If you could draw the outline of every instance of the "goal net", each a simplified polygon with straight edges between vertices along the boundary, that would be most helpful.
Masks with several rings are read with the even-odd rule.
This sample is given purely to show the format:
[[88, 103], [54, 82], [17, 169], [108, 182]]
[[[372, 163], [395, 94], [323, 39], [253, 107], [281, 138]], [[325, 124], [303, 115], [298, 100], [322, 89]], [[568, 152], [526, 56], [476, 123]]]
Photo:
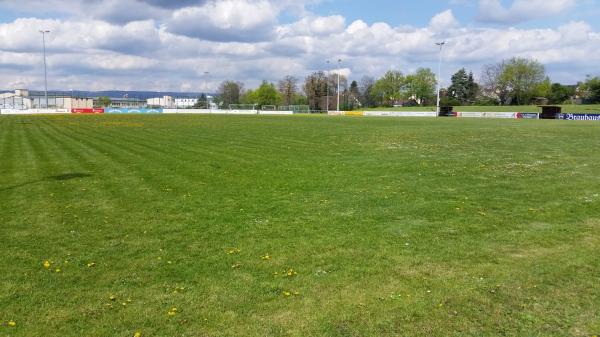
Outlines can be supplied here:
[[261, 108], [261, 110], [266, 111], [276, 111], [277, 109], [278, 108], [274, 105], [263, 105]]
[[291, 111], [295, 113], [309, 113], [310, 111], [310, 107], [307, 105], [291, 105], [287, 106], [280, 106], [278, 110], [281, 111]]
[[252, 104], [230, 104], [229, 107], [230, 110], [256, 110], [256, 105]]

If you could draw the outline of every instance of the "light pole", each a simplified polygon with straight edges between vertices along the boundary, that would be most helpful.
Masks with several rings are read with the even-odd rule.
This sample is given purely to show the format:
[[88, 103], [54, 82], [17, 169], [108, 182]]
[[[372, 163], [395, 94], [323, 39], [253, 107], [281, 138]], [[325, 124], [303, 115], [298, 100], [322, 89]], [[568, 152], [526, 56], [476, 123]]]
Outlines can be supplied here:
[[440, 101], [441, 81], [441, 72], [442, 56], [443, 46], [447, 43], [444, 41], [440, 42], [437, 42], [436, 45], [440, 47], [439, 56], [438, 72], [437, 89], [437, 101], [436, 108], [438, 116], [439, 116], [440, 110]]
[[[204, 72], [205, 78], [205, 91], [208, 84], [208, 75], [211, 73], [207, 71]], [[207, 108], [209, 111], [210, 109], [209, 101], [208, 96], [208, 92], [207, 94], [206, 92], [205, 97]]]
[[40, 30], [38, 31], [42, 34], [43, 46], [43, 53], [44, 69], [45, 89], [45, 100], [46, 106], [44, 107], [48, 108], [48, 98], [47, 79], [47, 74], [46, 55], [45, 38], [45, 34], [50, 33], [50, 31], [48, 30]]
[[340, 71], [340, 67], [342, 60], [340, 59], [338, 59], [338, 63], [337, 80], [337, 112], [341, 111], [340, 110]]
[[325, 62], [327, 63], [326, 78], [326, 110], [328, 114], [329, 112], [329, 92], [330, 94], [329, 87], [329, 73], [330, 61], [328, 60]]

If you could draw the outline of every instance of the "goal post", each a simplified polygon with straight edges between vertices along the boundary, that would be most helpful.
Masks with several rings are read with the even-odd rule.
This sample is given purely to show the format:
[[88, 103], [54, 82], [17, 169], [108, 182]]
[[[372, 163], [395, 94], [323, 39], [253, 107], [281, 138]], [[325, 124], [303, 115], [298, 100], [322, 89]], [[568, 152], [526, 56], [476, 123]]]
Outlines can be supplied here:
[[256, 105], [254, 104], [230, 104], [229, 107], [230, 110], [256, 110]]

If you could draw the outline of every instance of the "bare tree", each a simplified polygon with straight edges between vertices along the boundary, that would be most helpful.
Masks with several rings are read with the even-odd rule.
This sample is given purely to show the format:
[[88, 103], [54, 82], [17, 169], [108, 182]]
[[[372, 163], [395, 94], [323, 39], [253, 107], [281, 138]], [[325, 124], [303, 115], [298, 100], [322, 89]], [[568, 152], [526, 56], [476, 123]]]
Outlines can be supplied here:
[[297, 89], [298, 80], [296, 77], [288, 75], [278, 82], [278, 90], [281, 95], [283, 104], [288, 106], [293, 104], [295, 96], [297, 93]]
[[508, 84], [503, 76], [506, 64], [504, 61], [496, 64], [488, 64], [483, 67], [482, 76], [483, 89], [482, 94], [487, 97], [497, 101], [500, 105], [509, 104], [510, 102], [510, 92]]
[[311, 110], [326, 110], [326, 104], [322, 98], [326, 97], [327, 93], [327, 78], [323, 72], [319, 71], [311, 74], [305, 79], [304, 87], [303, 88], [308, 100], [309, 105]]

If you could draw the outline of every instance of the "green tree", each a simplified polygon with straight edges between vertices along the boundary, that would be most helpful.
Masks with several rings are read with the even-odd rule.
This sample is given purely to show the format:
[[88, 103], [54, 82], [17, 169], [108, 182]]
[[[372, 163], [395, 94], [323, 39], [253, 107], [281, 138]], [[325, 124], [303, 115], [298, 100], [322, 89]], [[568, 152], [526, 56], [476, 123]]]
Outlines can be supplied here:
[[478, 91], [478, 87], [477, 83], [475, 83], [472, 72], [468, 73], [463, 67], [453, 75], [451, 79], [451, 84], [447, 90], [447, 94], [450, 99], [455, 101], [462, 105], [473, 103], [475, 101]]
[[193, 106], [193, 108], [199, 109], [204, 108], [208, 108], [208, 102], [207, 97], [203, 92], [200, 97], [199, 97], [197, 101]]
[[513, 97], [517, 105], [529, 104], [535, 93], [536, 88], [545, 80], [545, 69], [542, 64], [535, 60], [523, 58], [512, 58], [505, 63], [502, 75], [503, 80], [507, 83]]
[[583, 98], [589, 103], [595, 104], [600, 102], [600, 77], [588, 77], [581, 87], [581, 90], [583, 94]]
[[406, 79], [400, 71], [388, 71], [379, 79], [373, 84], [370, 93], [379, 99], [381, 105], [390, 106], [402, 99], [406, 84]]
[[108, 107], [112, 104], [112, 100], [108, 97], [106, 96], [102, 96], [98, 98], [98, 105], [101, 107]]
[[535, 86], [533, 97], [545, 98], [549, 100], [552, 92], [552, 84], [549, 77], [546, 77], [543, 81]]
[[408, 75], [406, 78], [406, 92], [407, 98], [416, 100], [421, 105], [425, 105], [434, 101], [436, 94], [436, 83], [437, 85], [436, 75], [428, 68], [419, 68], [415, 74]]
[[245, 91], [243, 95], [241, 96], [240, 101], [241, 104], [258, 104], [258, 100], [256, 91], [255, 90], [247, 89], [249, 90]]
[[274, 84], [266, 81], [263, 81], [259, 88], [255, 92], [256, 98], [256, 102], [260, 108], [265, 105], [278, 105], [280, 102], [280, 95], [276, 88]]
[[553, 83], [551, 86], [550, 95], [548, 96], [550, 103], [555, 104], [562, 104], [568, 101], [572, 97], [576, 94], [575, 87], [571, 86], [566, 86], [559, 83]]
[[222, 83], [219, 88], [218, 92], [220, 99], [221, 105], [226, 108], [228, 108], [230, 104], [240, 104], [241, 93], [243, 88], [243, 83], [227, 80]]

